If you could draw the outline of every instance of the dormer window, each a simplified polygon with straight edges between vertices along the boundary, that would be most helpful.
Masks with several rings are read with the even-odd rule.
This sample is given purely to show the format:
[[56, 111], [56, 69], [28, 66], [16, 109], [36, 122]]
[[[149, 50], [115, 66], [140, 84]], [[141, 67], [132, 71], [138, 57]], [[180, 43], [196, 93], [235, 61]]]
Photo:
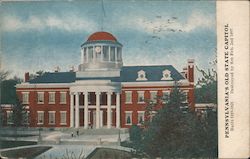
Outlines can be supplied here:
[[135, 80], [139, 81], [143, 81], [147, 80], [145, 71], [141, 70], [138, 72], [138, 78]]
[[162, 76], [161, 80], [172, 80], [171, 73], [169, 70], [164, 70], [162, 73], [163, 76]]

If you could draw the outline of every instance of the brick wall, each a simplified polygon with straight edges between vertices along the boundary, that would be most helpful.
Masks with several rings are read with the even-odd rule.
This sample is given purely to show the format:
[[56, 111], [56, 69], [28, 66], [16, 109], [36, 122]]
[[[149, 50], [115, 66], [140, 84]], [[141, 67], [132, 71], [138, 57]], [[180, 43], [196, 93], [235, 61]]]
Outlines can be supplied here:
[[[17, 89], [17, 93], [21, 101], [22, 99], [22, 93], [20, 92], [29, 92], [29, 104], [26, 104], [29, 106], [30, 116], [30, 127], [69, 127], [70, 119], [70, 100], [69, 89], [67, 88], [41, 88], [32, 89], [34, 88], [30, 89]], [[37, 111], [44, 111], [44, 124], [40, 125], [37, 124], [38, 116]], [[65, 125], [61, 125], [60, 122], [60, 111], [65, 111], [67, 112], [66, 116], [66, 120], [67, 124]], [[38, 104], [37, 101], [37, 92], [44, 92], [44, 103], [42, 104]], [[48, 120], [49, 120], [49, 111], [55, 111], [55, 124], [51, 125]], [[49, 101], [49, 92], [55, 92], [55, 104], [50, 104]], [[66, 103], [61, 105], [60, 100], [60, 92], [66, 92]]]
[[[132, 111], [132, 125], [137, 125], [138, 123], [138, 111], [145, 111], [147, 104], [146, 102], [142, 103], [138, 103], [138, 91], [144, 91], [144, 98], [145, 100], [150, 99], [150, 91], [157, 91], [157, 96], [162, 96], [163, 94], [163, 90], [172, 91], [170, 90], [174, 87], [167, 86], [169, 87], [155, 87], [151, 86], [149, 87], [124, 87], [122, 88], [121, 101], [121, 127], [128, 128], [132, 126], [130, 125], [126, 125], [126, 111]], [[184, 90], [188, 91], [187, 97], [189, 106], [190, 106], [192, 110], [194, 107], [194, 86], [192, 85], [188, 86], [182, 86], [181, 89]], [[131, 91], [132, 93], [132, 103], [129, 103], [129, 104], [125, 102], [126, 97], [125, 95], [125, 91]], [[158, 100], [156, 105], [155, 106], [155, 110], [158, 110], [162, 108], [162, 101]]]

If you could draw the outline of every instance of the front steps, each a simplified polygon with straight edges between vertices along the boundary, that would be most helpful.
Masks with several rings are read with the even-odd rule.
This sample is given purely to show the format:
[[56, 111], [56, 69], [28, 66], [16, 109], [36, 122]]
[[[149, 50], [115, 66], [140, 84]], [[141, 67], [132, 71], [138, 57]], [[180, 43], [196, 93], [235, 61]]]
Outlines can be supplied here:
[[77, 131], [77, 130], [79, 131], [79, 135], [112, 135], [119, 134], [119, 131], [121, 135], [122, 134], [128, 133], [128, 129], [127, 128], [123, 128], [119, 129], [115, 128], [107, 129], [107, 128], [91, 129], [85, 129], [81, 127], [79, 128], [68, 128], [60, 131], [67, 133], [72, 133], [73, 131], [74, 135]]

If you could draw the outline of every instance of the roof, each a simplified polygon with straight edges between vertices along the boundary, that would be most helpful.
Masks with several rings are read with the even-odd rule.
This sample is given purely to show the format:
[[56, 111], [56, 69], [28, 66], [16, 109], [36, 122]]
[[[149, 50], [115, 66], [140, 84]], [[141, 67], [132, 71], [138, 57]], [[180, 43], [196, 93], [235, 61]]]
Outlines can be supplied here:
[[106, 32], [96, 32], [92, 34], [88, 37], [87, 41], [103, 41], [101, 40], [110, 41], [114, 41], [114, 42], [118, 40], [110, 33]]
[[[163, 76], [163, 74], [162, 74], [164, 70], [169, 70], [171, 73], [172, 81], [177, 81], [185, 78], [171, 65], [154, 65], [152, 66], [128, 66], [122, 67], [121, 73], [121, 77], [122, 81], [127, 82], [136, 82], [136, 80], [138, 77], [138, 72], [142, 70], [145, 72], [147, 80], [145, 80], [145, 82], [154, 81], [162, 81], [161, 79]], [[141, 81], [139, 82], [144, 82], [142, 81]]]
[[154, 66], [126, 66], [122, 67], [120, 77], [92, 77], [76, 78], [76, 73], [74, 72], [62, 72], [44, 73], [43, 75], [29, 81], [29, 83], [71, 83], [76, 81], [74, 80], [110, 80], [113, 82], [143, 82], [145, 81], [135, 81], [138, 77], [138, 72], [142, 70], [145, 71], [147, 80], [145, 82], [150, 82], [161, 81], [163, 70], [167, 70], [171, 71], [171, 76], [173, 80], [170, 81], [177, 81], [185, 78], [171, 65], [156, 65]]
[[29, 83], [70, 83], [75, 81], [75, 76], [76, 78], [75, 72], [56, 72], [50, 73], [52, 72], [47, 72], [43, 74], [43, 75], [29, 81]]
[[86, 77], [82, 78], [76, 78], [76, 80], [111, 80], [113, 82], [121, 82], [121, 78], [119, 77]]

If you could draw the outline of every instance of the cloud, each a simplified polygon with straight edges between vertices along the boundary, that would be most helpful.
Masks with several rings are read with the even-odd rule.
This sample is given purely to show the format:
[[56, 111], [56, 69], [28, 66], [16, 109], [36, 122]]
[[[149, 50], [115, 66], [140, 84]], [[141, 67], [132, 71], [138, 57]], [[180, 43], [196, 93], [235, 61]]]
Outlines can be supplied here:
[[211, 15], [207, 15], [203, 13], [197, 10], [192, 12], [186, 20], [182, 21], [177, 17], [170, 17], [160, 16], [152, 18], [140, 16], [135, 16], [131, 17], [124, 16], [120, 18], [119, 25], [124, 27], [127, 28], [132, 29], [150, 34], [161, 35], [167, 34], [173, 32], [189, 32], [193, 31], [198, 28], [213, 29], [215, 25], [215, 19], [216, 18]]
[[210, 29], [214, 28], [215, 24], [215, 17], [214, 17], [207, 15], [206, 15], [199, 11], [194, 11], [188, 19], [186, 24], [183, 25], [184, 31], [191, 31], [197, 28], [205, 28]]
[[90, 20], [86, 18], [78, 17], [75, 15], [70, 15], [66, 17], [60, 17], [53, 15], [52, 15], [45, 17], [34, 16], [30, 16], [25, 20], [21, 19], [20, 17], [7, 15], [9, 16], [3, 16], [3, 20], [2, 27], [3, 31], [11, 32], [12, 31], [23, 31], [36, 30], [53, 29], [57, 29], [59, 30], [71, 32], [76, 31], [82, 31], [91, 32], [97, 29], [97, 26], [95, 22]]

